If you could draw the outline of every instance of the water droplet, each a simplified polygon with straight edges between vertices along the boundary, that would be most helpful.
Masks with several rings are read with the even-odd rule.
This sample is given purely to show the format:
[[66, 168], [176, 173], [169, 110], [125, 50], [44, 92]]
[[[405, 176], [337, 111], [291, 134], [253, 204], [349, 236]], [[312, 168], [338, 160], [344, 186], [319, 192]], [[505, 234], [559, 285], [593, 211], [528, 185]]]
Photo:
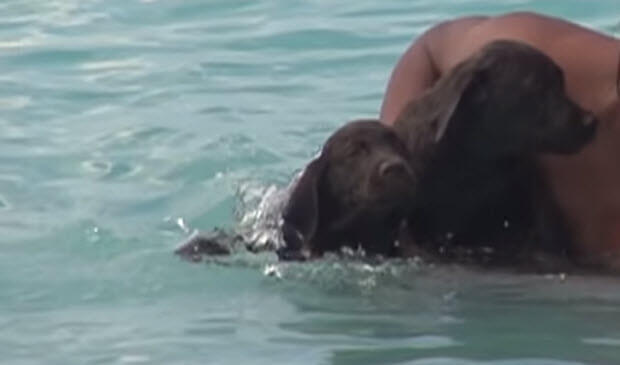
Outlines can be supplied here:
[[181, 228], [185, 233], [189, 233], [190, 231], [190, 229], [186, 224], [183, 218], [182, 217], [178, 217], [176, 221], [177, 226]]
[[283, 278], [282, 277], [282, 275], [279, 269], [276, 265], [267, 265], [263, 271], [263, 274], [266, 276], [275, 277], [279, 279]]

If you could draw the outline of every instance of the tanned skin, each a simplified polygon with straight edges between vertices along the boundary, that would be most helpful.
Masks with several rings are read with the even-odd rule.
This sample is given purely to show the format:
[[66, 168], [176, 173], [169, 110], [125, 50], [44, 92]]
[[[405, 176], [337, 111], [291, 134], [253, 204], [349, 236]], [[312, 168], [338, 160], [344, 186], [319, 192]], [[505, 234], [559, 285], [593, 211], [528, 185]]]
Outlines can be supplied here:
[[500, 39], [508, 39], [524, 42], [544, 52], [563, 68], [568, 96], [581, 107], [594, 113], [599, 121], [595, 139], [578, 154], [569, 156], [551, 155], [541, 157], [539, 161], [542, 171], [584, 257], [589, 256], [606, 259], [608, 264], [620, 267], [620, 104], [619, 97], [620, 39], [612, 37], [564, 20], [531, 13], [512, 13], [495, 17], [471, 17], [455, 19], [434, 26], [417, 39], [402, 56], [392, 73], [384, 98], [380, 117], [383, 124], [392, 125], [403, 107], [411, 100], [419, 97], [443, 75], [460, 62], [467, 58], [489, 42]]

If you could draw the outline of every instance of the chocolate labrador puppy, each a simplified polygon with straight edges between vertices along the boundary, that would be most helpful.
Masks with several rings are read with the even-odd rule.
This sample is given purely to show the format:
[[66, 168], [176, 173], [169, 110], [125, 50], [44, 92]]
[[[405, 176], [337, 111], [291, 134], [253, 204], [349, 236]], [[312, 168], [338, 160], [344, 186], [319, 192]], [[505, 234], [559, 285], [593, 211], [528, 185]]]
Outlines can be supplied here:
[[[346, 124], [334, 132], [326, 141], [319, 156], [309, 163], [293, 186], [282, 214], [281, 231], [285, 246], [275, 250], [281, 260], [304, 260], [320, 256], [327, 251], [340, 251], [344, 246], [355, 250], [361, 248], [370, 255], [395, 256], [400, 255], [396, 239], [401, 227], [412, 206], [412, 188], [415, 184], [415, 178], [407, 160], [407, 150], [393, 131], [376, 120], [357, 120]], [[227, 255], [234, 251], [233, 246], [240, 247], [238, 235], [219, 230], [208, 233], [196, 234], [187, 239], [174, 253], [190, 261], [199, 262], [205, 256], [216, 256]], [[246, 242], [246, 249], [253, 251], [251, 242]]]
[[[293, 186], [282, 214], [281, 232], [285, 245], [275, 250], [281, 260], [304, 260], [320, 256], [327, 251], [340, 251], [342, 247], [361, 248], [370, 255], [399, 256], [396, 238], [401, 224], [405, 219], [411, 206], [414, 178], [412, 169], [408, 165], [406, 148], [393, 131], [376, 120], [357, 120], [346, 124], [333, 133], [326, 141], [319, 156], [309, 163]], [[217, 229], [212, 232], [194, 234], [175, 250], [176, 254], [190, 261], [199, 262], [205, 256], [218, 256], [231, 254], [235, 247], [241, 247], [239, 235]], [[251, 242], [245, 242], [246, 249], [253, 251]], [[277, 248], [277, 243], [267, 247]]]
[[300, 260], [319, 256], [328, 251], [337, 251], [344, 247], [356, 249], [360, 247], [367, 253], [388, 256], [397, 255], [398, 249], [395, 244], [400, 225], [408, 213], [410, 207], [415, 177], [407, 161], [405, 147], [393, 131], [376, 120], [359, 120], [347, 124], [336, 131], [326, 142], [319, 157], [314, 160], [306, 167], [292, 192], [283, 214], [282, 232], [286, 246], [278, 251], [279, 257], [285, 260]]
[[535, 158], [541, 154], [575, 154], [594, 137], [596, 123], [594, 117], [571, 101], [565, 93], [563, 71], [546, 55], [525, 44], [512, 41], [496, 41], [481, 49], [477, 54], [458, 65], [421, 98], [410, 103], [402, 112], [394, 126], [396, 133], [405, 142], [414, 174], [420, 177], [414, 189], [415, 198], [408, 223], [416, 243], [436, 251], [462, 247], [498, 253], [507, 260], [513, 260], [515, 253], [535, 249], [565, 254], [570, 248], [570, 236], [545, 184]]

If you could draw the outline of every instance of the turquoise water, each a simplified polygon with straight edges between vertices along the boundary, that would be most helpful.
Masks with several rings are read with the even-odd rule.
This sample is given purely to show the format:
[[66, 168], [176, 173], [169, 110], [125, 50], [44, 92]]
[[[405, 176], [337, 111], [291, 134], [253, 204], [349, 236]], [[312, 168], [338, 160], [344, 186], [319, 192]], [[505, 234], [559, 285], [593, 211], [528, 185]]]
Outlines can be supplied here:
[[190, 230], [235, 225], [239, 217], [261, 212], [254, 201], [274, 187], [280, 187], [311, 157], [325, 137], [347, 119], [376, 115], [391, 67], [411, 40], [430, 25], [451, 16], [480, 12], [491, 14], [524, 8], [559, 15], [615, 35], [620, 34], [620, 7], [616, 0], [476, 1], [257, 0], [153, 1], [113, 0], [3, 0], [0, 5], [0, 233], [0, 359], [3, 364], [481, 364], [620, 364], [620, 281], [615, 278], [532, 276], [477, 272], [456, 267], [430, 268], [400, 261], [371, 266], [353, 261], [326, 260], [309, 264], [275, 265], [282, 278], [264, 275], [264, 270], [275, 262], [273, 255], [241, 255], [219, 262], [194, 265], [180, 261], [170, 253]]

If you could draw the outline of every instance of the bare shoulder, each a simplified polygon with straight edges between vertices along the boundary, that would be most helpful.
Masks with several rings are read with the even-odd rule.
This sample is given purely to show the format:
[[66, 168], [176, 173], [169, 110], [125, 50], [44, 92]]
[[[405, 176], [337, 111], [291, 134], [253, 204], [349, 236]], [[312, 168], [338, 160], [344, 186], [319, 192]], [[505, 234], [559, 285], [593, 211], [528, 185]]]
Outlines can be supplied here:
[[564, 32], [587, 32], [594, 33], [594, 31], [590, 29], [573, 22], [560, 18], [533, 12], [513, 12], [489, 18], [488, 24], [511, 27], [515, 26], [519, 27], [526, 26], [530, 26], [546, 28], [555, 28]]
[[564, 71], [569, 95], [583, 107], [595, 111], [603, 107], [611, 97], [616, 98], [616, 86], [620, 40], [582, 25], [558, 18], [529, 12], [519, 12], [493, 16], [477, 16], [463, 17], [443, 22], [431, 27], [412, 44], [402, 56], [392, 72], [381, 110], [381, 121], [391, 126], [404, 106], [411, 100], [418, 98], [447, 72], [489, 43], [499, 39], [518, 41], [525, 43], [543, 52], [553, 59]]
[[529, 12], [517, 12], [502, 15], [491, 18], [481, 27], [480, 32], [499, 32], [500, 35], [512, 36], [520, 38], [525, 41], [531, 40], [534, 42], [538, 40], [543, 43], [547, 40], [554, 40], [558, 38], [587, 37], [592, 37], [602, 39], [613, 39], [611, 37], [589, 28], [583, 25], [560, 18]]
[[458, 18], [439, 23], [428, 30], [421, 38], [434, 61], [441, 60], [446, 50], [453, 48], [453, 45], [462, 42], [463, 36], [467, 34], [473, 29], [480, 25], [488, 22], [491, 18], [487, 16], [472, 16], [468, 17]]
[[606, 41], [613, 38], [583, 26], [558, 18], [530, 12], [516, 12], [490, 17], [471, 17], [461, 18], [439, 24], [430, 29], [425, 36], [425, 42], [431, 57], [438, 70], [442, 73], [447, 71], [491, 41], [502, 39], [521, 41], [549, 53], [554, 53], [554, 48], [561, 43], [574, 41], [581, 44], [586, 40], [594, 42]]

